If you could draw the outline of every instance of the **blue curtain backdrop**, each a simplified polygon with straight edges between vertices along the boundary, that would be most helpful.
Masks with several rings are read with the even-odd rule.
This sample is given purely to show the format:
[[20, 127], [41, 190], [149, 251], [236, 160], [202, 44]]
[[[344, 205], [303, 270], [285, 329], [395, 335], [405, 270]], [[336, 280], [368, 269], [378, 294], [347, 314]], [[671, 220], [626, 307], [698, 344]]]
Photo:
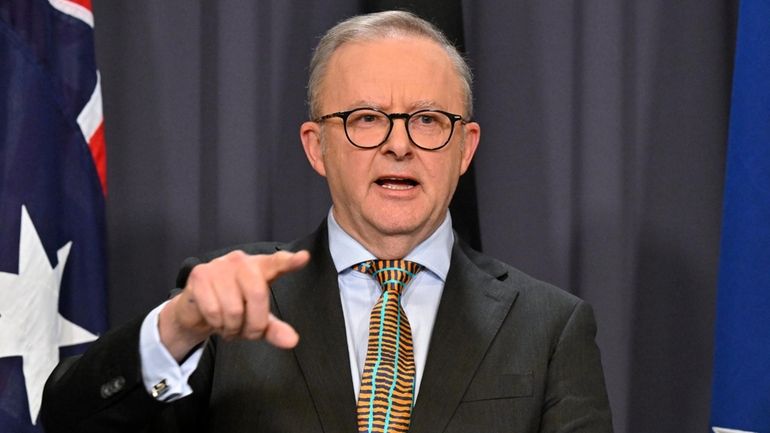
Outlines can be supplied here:
[[732, 95], [720, 259], [712, 415], [712, 426], [755, 432], [770, 432], [770, 1], [741, 1]]

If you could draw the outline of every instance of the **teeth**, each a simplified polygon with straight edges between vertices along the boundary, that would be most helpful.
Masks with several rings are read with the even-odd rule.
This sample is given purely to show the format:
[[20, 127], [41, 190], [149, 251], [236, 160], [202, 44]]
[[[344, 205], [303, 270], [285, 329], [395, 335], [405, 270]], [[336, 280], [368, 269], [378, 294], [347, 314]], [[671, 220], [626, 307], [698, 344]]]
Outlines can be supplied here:
[[413, 186], [411, 185], [403, 184], [399, 184], [383, 183], [381, 186], [388, 189], [395, 190], [404, 190], [413, 188]]
[[410, 179], [402, 178], [381, 178], [375, 182], [380, 186], [387, 189], [394, 190], [406, 190], [414, 188], [418, 183]]

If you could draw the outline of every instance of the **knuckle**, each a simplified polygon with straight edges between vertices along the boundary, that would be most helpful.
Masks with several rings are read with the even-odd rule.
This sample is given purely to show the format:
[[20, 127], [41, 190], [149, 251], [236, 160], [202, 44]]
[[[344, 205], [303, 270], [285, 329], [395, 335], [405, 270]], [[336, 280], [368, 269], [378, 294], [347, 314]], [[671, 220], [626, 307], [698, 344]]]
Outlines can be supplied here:
[[249, 301], [257, 304], [258, 305], [263, 305], [269, 301], [269, 294], [265, 287], [258, 287], [250, 292]]
[[208, 273], [207, 272], [208, 267], [204, 264], [200, 264], [195, 266], [192, 268], [188, 277], [187, 284], [189, 287], [193, 283], [203, 281]]
[[218, 322], [218, 320], [221, 315], [220, 309], [217, 305], [210, 303], [202, 303], [204, 304], [199, 304], [198, 308], [203, 316], [210, 322], [214, 322], [214, 321]]
[[221, 258], [231, 263], [236, 264], [241, 263], [246, 260], [247, 256], [242, 250], [233, 250]]
[[244, 309], [243, 305], [234, 304], [234, 305], [228, 307], [223, 313], [224, 318], [228, 322], [239, 322], [242, 318], [244, 314]]

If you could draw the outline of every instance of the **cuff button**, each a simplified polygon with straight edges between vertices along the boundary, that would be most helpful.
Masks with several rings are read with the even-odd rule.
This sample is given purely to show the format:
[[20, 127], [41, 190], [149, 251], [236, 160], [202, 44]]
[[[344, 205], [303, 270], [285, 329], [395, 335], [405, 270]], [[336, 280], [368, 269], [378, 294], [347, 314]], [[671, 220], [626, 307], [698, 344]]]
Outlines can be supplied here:
[[102, 398], [106, 399], [111, 397], [121, 391], [125, 385], [125, 378], [121, 376], [117, 376], [101, 386], [100, 390], [100, 394]]

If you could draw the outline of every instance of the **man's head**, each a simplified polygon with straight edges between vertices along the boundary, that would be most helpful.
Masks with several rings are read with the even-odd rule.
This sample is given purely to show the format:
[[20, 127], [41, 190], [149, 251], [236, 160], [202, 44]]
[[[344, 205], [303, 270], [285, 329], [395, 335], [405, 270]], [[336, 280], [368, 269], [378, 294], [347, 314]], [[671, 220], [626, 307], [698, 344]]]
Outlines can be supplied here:
[[355, 16], [339, 23], [327, 32], [318, 43], [310, 63], [307, 92], [310, 119], [315, 119], [321, 116], [319, 105], [319, 94], [330, 58], [339, 47], [348, 42], [358, 42], [402, 36], [422, 37], [431, 40], [444, 49], [462, 81], [462, 89], [465, 99], [464, 118], [471, 119], [473, 114], [472, 74], [468, 65], [456, 48], [446, 37], [442, 32], [430, 23], [410, 13], [401, 11], [388, 11], [384, 12]]
[[[320, 43], [313, 60], [309, 89], [312, 120], [303, 124], [300, 131], [304, 149], [313, 168], [327, 178], [334, 206], [334, 216], [343, 228], [379, 258], [400, 258], [432, 233], [443, 220], [460, 175], [466, 171], [476, 149], [480, 132], [478, 124], [469, 121], [470, 103], [470, 74], [464, 61], [438, 30], [419, 18], [404, 12], [384, 12], [350, 19], [331, 29]], [[362, 117], [343, 113], [360, 108], [372, 108], [383, 114], [379, 117], [368, 114]], [[372, 129], [384, 131], [376, 140], [367, 139]], [[435, 131], [440, 141], [435, 143], [430, 131]], [[394, 113], [404, 113], [388, 118], [383, 116]], [[431, 110], [408, 117], [422, 110]]]

